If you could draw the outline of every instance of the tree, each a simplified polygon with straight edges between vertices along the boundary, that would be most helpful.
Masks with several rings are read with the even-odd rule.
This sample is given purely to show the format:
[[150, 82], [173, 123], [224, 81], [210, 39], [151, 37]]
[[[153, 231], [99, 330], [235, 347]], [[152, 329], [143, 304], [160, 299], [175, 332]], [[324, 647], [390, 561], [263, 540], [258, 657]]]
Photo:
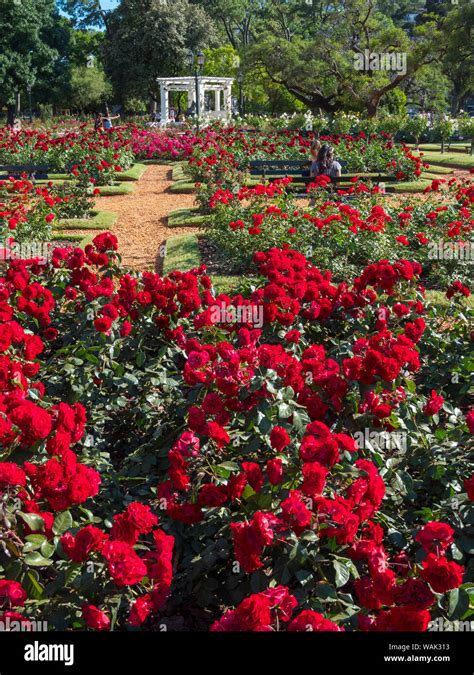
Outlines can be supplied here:
[[16, 94], [27, 91], [28, 85], [39, 87], [54, 78], [55, 70], [59, 54], [58, 49], [53, 46], [54, 42], [58, 35], [57, 31], [61, 26], [61, 20], [57, 12], [54, 0], [23, 0], [19, 3], [8, 0], [0, 0], [0, 105], [6, 105], [8, 111], [7, 122], [11, 125], [14, 120]]
[[108, 29], [108, 22], [110, 11], [103, 8], [100, 0], [59, 0], [59, 5], [62, 10], [72, 17], [74, 23], [77, 28], [84, 29], [92, 26]]
[[[327, 0], [313, 0], [311, 5], [290, 1], [276, 0], [271, 4], [270, 19], [262, 25], [262, 37], [250, 50], [253, 61], [261, 63], [273, 81], [282, 85], [313, 111], [333, 112], [344, 109], [367, 112], [369, 117], [374, 116], [383, 97], [413, 76], [421, 67], [438, 59], [445, 49], [441, 31], [443, 18], [434, 17], [411, 29], [412, 35], [379, 11], [377, 0], [341, 0], [337, 3]], [[389, 69], [387, 53], [400, 57], [400, 63]], [[372, 61], [372, 56], [385, 60], [385, 66]]]
[[107, 72], [111, 79], [116, 93], [122, 102], [129, 97], [143, 99], [146, 95], [156, 100], [158, 94], [156, 78], [160, 76], [173, 76], [185, 73], [187, 49], [201, 49], [211, 44], [215, 34], [212, 21], [202, 8], [191, 4], [186, 0], [175, 0], [169, 3], [158, 0], [123, 0], [118, 8], [111, 13], [109, 19], [109, 27], [104, 46], [104, 59]]
[[74, 66], [71, 73], [71, 96], [70, 98], [71, 106], [80, 110], [81, 112], [85, 110], [93, 110], [98, 108], [112, 95], [112, 88], [110, 84], [106, 79], [103, 69], [98, 67]]
[[458, 113], [463, 104], [463, 100], [474, 90], [474, 56], [472, 48], [472, 38], [474, 23], [474, 4], [468, 2], [455, 8], [450, 13], [446, 20], [445, 33], [447, 45], [446, 55], [443, 61], [443, 71], [453, 84], [452, 95], [452, 114]]

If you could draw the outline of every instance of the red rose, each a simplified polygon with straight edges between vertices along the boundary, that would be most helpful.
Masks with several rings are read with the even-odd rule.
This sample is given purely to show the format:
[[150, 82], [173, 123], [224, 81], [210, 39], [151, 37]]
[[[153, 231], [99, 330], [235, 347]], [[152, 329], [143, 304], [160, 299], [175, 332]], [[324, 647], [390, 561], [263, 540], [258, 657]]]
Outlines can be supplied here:
[[64, 551], [70, 559], [76, 562], [84, 562], [92, 551], [100, 551], [105, 543], [108, 539], [108, 535], [98, 528], [91, 525], [80, 529], [74, 537], [69, 531], [61, 537], [61, 544]]
[[108, 541], [101, 551], [108, 563], [109, 573], [117, 586], [133, 585], [140, 582], [147, 573], [147, 569], [145, 564], [139, 557], [131, 546], [125, 542], [117, 541]]
[[266, 470], [269, 482], [273, 485], [276, 485], [282, 482], [283, 474], [283, 464], [282, 460], [278, 458], [275, 458], [268, 461], [266, 465]]
[[4, 580], [0, 580], [0, 607], [7, 608], [13, 606], [23, 606], [27, 598], [27, 594], [20, 583], [16, 581], [3, 579]]
[[427, 609], [437, 600], [425, 582], [419, 579], [408, 578], [402, 585], [396, 587], [395, 598], [397, 604], [405, 605], [417, 610], [422, 610]]
[[464, 568], [453, 561], [449, 561], [443, 556], [437, 557], [430, 552], [423, 562], [423, 569], [420, 575], [432, 588], [436, 593], [444, 593], [449, 590], [459, 587], [462, 583]]
[[278, 452], [282, 452], [283, 449], [289, 444], [291, 440], [288, 434], [284, 428], [280, 426], [277, 426], [272, 429], [270, 436], [270, 441], [272, 448]]
[[474, 473], [473, 473], [470, 478], [465, 480], [464, 482], [464, 486], [467, 492], [468, 496], [471, 501], [474, 501]]
[[426, 416], [432, 416], [438, 413], [442, 406], [444, 402], [444, 398], [440, 395], [437, 394], [436, 390], [432, 389], [430, 398], [425, 405], [423, 411]]
[[298, 616], [289, 623], [288, 627], [288, 631], [293, 632], [310, 632], [314, 631], [319, 632], [331, 632], [344, 631], [344, 629], [325, 617], [319, 613], [311, 610], [303, 610]]
[[158, 523], [158, 519], [151, 511], [150, 507], [137, 502], [132, 502], [123, 514], [118, 514], [113, 517], [114, 523], [111, 530], [111, 539], [123, 541], [133, 546], [140, 535], [149, 533]]
[[88, 627], [98, 631], [106, 631], [110, 630], [111, 623], [109, 617], [102, 611], [95, 606], [90, 604], [84, 604], [82, 607], [82, 617]]
[[431, 552], [440, 555], [453, 541], [454, 530], [447, 524], [439, 522], [429, 522], [418, 532], [415, 538], [418, 543], [422, 546], [425, 551], [429, 553]]
[[210, 438], [217, 444], [218, 448], [222, 448], [230, 442], [230, 437], [223, 427], [214, 421], [210, 421], [207, 426], [207, 432]]
[[466, 416], [466, 422], [468, 427], [471, 434], [474, 434], [474, 408], [472, 408]]
[[388, 610], [382, 611], [378, 614], [372, 630], [379, 631], [408, 632], [423, 632], [427, 630], [431, 618], [428, 610], [413, 610], [406, 607], [395, 607]]
[[0, 464], [0, 490], [8, 486], [26, 486], [26, 476], [24, 471], [16, 464], [12, 462], [4, 462]]

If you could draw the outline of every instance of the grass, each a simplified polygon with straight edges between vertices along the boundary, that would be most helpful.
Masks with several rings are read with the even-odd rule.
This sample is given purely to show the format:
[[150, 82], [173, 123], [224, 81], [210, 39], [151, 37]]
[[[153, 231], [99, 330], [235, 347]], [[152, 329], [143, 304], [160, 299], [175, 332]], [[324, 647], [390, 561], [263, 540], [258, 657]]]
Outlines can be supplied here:
[[148, 166], [143, 163], [135, 163], [127, 170], [116, 174], [116, 180], [121, 181], [136, 181], [140, 179], [143, 175]]
[[[444, 308], [449, 306], [451, 302], [446, 296], [445, 291], [431, 290], [426, 290], [426, 300], [438, 308]], [[474, 295], [472, 295], [467, 298], [466, 297], [464, 301], [467, 307], [474, 310]]]
[[198, 226], [204, 224], [206, 216], [199, 213], [197, 208], [192, 208], [188, 209], [179, 209], [170, 213], [168, 217], [168, 227], [175, 227]]
[[52, 238], [56, 241], [81, 242], [84, 237], [84, 234], [65, 233], [63, 232], [53, 231]]
[[172, 170], [172, 178], [174, 181], [183, 180], [189, 180], [189, 177], [185, 174], [184, 169], [184, 165], [183, 163], [179, 163], [174, 166]]
[[440, 152], [425, 151], [423, 158], [428, 164], [432, 164], [462, 169], [469, 169], [474, 167], [474, 156], [458, 153], [450, 153], [446, 152], [443, 154]]
[[180, 235], [169, 238], [166, 243], [166, 255], [164, 259], [163, 270], [164, 276], [174, 270], [185, 271], [200, 266], [201, 260], [197, 235]]
[[100, 196], [113, 196], [130, 194], [135, 190], [135, 186], [126, 182], [121, 183], [123, 184], [118, 184], [102, 186], [98, 186], [100, 190]]
[[58, 227], [62, 230], [76, 230], [80, 229], [93, 230], [107, 230], [113, 227], [119, 217], [116, 213], [107, 211], [93, 211], [93, 217], [87, 219], [75, 218], [58, 220]]
[[[465, 152], [467, 155], [465, 147], [470, 147], [470, 141], [466, 140], [467, 141], [454, 142], [450, 144], [449, 152]], [[419, 145], [419, 149], [423, 151], [430, 151], [441, 152], [441, 143], [425, 143]], [[407, 144], [411, 148], [416, 149], [415, 144]], [[446, 142], [445, 147], [447, 151], [448, 145]]]
[[[453, 172], [453, 168], [451, 167], [445, 167], [437, 165], [430, 165], [429, 169], [424, 170], [429, 174], [444, 175], [452, 174]], [[424, 171], [422, 175], [423, 178], [426, 174]]]
[[179, 161], [178, 160], [172, 159], [159, 160], [155, 159], [144, 159], [139, 161], [144, 164], [147, 165], [164, 165], [175, 164]]
[[194, 183], [191, 183], [186, 180], [180, 180], [171, 185], [169, 189], [171, 193], [172, 192], [178, 194], [187, 194], [195, 192], [195, 187]]
[[425, 180], [411, 181], [389, 184], [386, 187], [386, 192], [397, 193], [413, 193], [422, 192], [427, 186], [431, 185], [431, 179]]

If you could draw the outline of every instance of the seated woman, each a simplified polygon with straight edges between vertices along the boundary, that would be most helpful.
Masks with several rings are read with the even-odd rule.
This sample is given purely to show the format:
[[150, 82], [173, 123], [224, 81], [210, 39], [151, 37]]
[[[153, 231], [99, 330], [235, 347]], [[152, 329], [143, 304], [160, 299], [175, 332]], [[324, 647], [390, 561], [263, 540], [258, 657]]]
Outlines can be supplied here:
[[309, 174], [312, 178], [317, 175], [316, 170], [316, 165], [319, 152], [321, 147], [321, 142], [316, 139], [312, 141], [310, 148], [311, 162], [311, 166]]
[[334, 158], [334, 151], [332, 147], [326, 144], [324, 144], [320, 149], [316, 161], [312, 161], [311, 170], [311, 176], [326, 175], [330, 177], [337, 177], [341, 176], [341, 166]]

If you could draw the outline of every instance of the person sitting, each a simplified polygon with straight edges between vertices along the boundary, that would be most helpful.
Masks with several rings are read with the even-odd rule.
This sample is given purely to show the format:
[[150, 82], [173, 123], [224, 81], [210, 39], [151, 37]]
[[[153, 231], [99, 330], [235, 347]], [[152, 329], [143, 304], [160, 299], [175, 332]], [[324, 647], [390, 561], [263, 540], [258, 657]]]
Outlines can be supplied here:
[[103, 119], [101, 113], [95, 111], [94, 116], [94, 130], [98, 132], [103, 131]]
[[312, 162], [311, 171], [311, 176], [326, 175], [332, 178], [339, 177], [341, 176], [341, 166], [334, 158], [334, 150], [330, 145], [324, 144], [320, 149], [317, 156], [317, 160]]
[[311, 162], [311, 166], [309, 174], [312, 178], [317, 175], [316, 170], [316, 165], [319, 151], [321, 147], [321, 142], [317, 139], [312, 141], [310, 148]]

